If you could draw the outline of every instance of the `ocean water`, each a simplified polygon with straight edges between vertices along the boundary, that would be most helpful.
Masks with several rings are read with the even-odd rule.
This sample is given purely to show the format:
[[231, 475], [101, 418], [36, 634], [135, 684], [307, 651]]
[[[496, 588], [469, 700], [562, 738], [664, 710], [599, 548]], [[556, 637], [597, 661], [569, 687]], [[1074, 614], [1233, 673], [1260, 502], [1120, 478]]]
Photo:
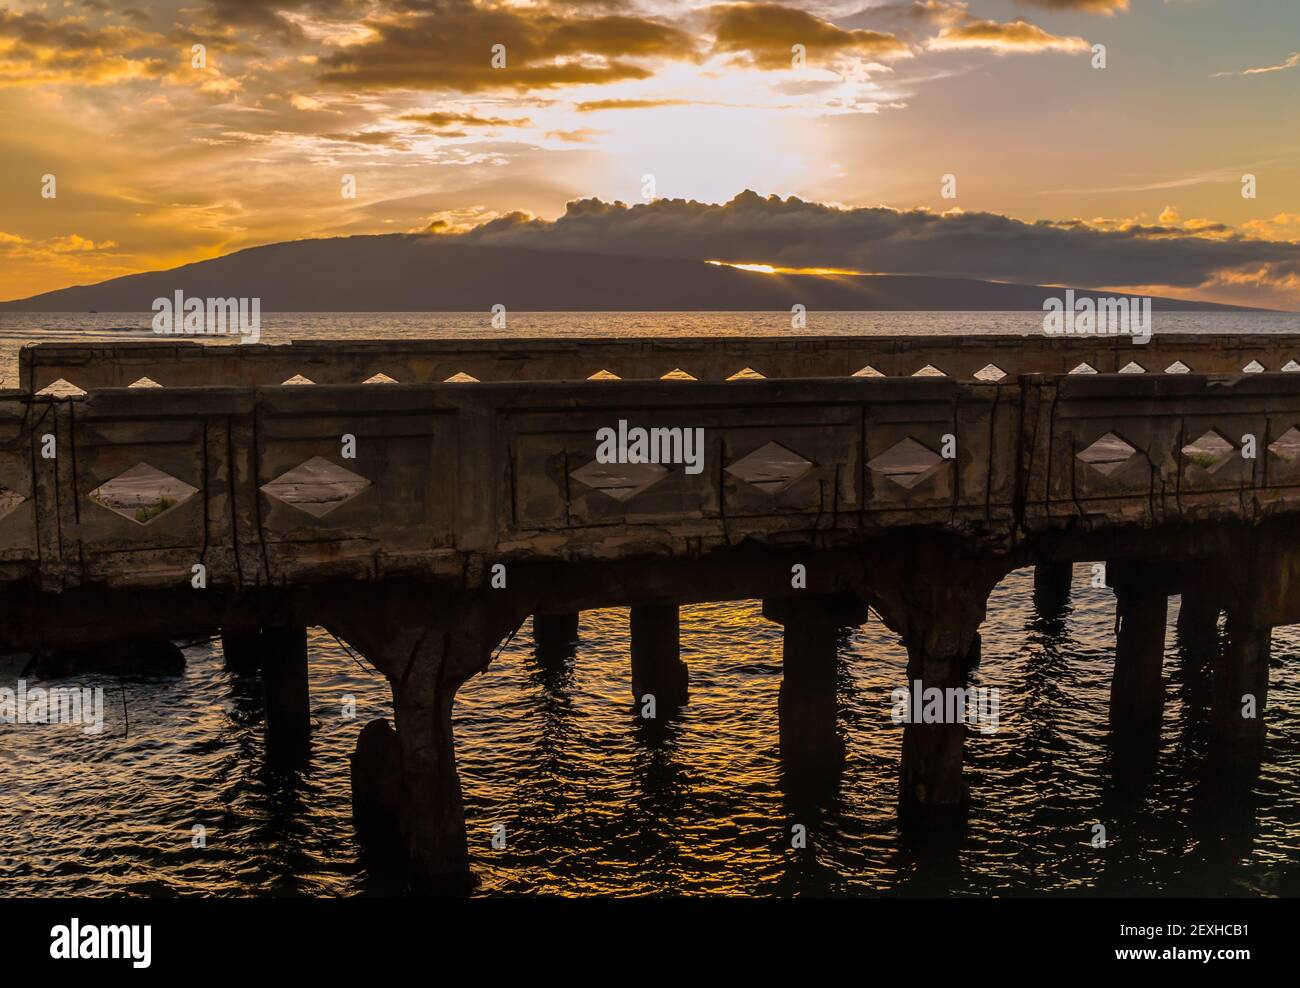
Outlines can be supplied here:
[[[878, 620], [846, 633], [840, 646], [839, 719], [849, 754], [837, 793], [816, 804], [794, 802], [781, 790], [776, 699], [781, 677], [781, 628], [762, 619], [758, 601], [695, 605], [682, 609], [682, 654], [690, 669], [690, 704], [662, 735], [642, 731], [632, 706], [626, 609], [587, 612], [572, 660], [560, 674], [547, 674], [536, 664], [529, 623], [457, 697], [455, 732], [477, 894], [651, 895], [1113, 894], [1282, 895], [1300, 892], [1300, 627], [1274, 631], [1266, 754], [1258, 777], [1231, 784], [1209, 775], [1205, 673], [1184, 658], [1173, 627], [1179, 601], [1171, 600], [1165, 669], [1167, 696], [1160, 748], [1145, 767], [1118, 762], [1107, 741], [1107, 707], [1114, 642], [1114, 597], [1078, 566], [1069, 611], [1054, 619], [1035, 614], [1030, 571], [1013, 572], [993, 593], [983, 631], [983, 660], [972, 684], [1000, 690], [999, 730], [969, 735], [965, 765], [973, 799], [968, 828], [951, 847], [917, 847], [900, 838], [895, 813], [901, 730], [890, 721], [890, 691], [904, 680], [905, 651]], [[191, 644], [185, 672], [174, 676], [81, 676], [58, 684], [105, 688], [105, 730], [96, 736], [69, 725], [0, 725], [0, 895], [366, 895], [392, 891], [362, 861], [350, 820], [348, 757], [365, 722], [391, 714], [391, 696], [381, 675], [351, 658], [323, 629], [310, 634], [313, 735], [311, 765], [302, 773], [275, 772], [265, 761], [258, 679], [225, 672], [218, 643]], [[513, 322], [521, 336], [586, 326], [589, 333], [756, 332], [767, 317], [727, 314], [545, 315]], [[285, 317], [267, 336], [487, 334], [476, 316], [312, 316]], [[999, 314], [836, 314], [844, 332], [984, 332]], [[0, 343], [124, 333], [74, 317], [0, 316]], [[15, 687], [17, 665], [0, 660], [0, 686]], [[793, 824], [808, 827], [807, 849], [791, 848]], [[1252, 316], [1258, 326], [1296, 317]], [[1094, 847], [1097, 824], [1105, 827], [1106, 847]], [[491, 844], [503, 825], [506, 847]], [[1217, 314], [1205, 330], [1224, 330]]]

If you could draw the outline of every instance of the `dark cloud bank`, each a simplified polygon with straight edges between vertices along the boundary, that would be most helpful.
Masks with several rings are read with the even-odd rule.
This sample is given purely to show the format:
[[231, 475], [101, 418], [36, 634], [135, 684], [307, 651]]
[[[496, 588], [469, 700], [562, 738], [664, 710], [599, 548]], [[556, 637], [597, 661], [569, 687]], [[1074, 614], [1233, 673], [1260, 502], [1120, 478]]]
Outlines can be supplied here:
[[1175, 227], [1146, 226], [1120, 231], [1097, 230], [1081, 223], [1026, 222], [987, 212], [938, 214], [925, 210], [900, 211], [876, 207], [845, 209], [790, 198], [762, 197], [748, 190], [724, 205], [666, 199], [631, 206], [592, 199], [571, 202], [562, 217], [550, 222], [515, 214], [490, 222], [458, 238], [473, 244], [607, 252], [633, 255], [770, 264], [783, 267], [847, 269], [869, 273], [925, 275], [1026, 283], [1105, 286], [1166, 285], [1189, 289], [1213, 283], [1225, 272], [1248, 272], [1262, 287], [1300, 276], [1300, 243], [1197, 236]]

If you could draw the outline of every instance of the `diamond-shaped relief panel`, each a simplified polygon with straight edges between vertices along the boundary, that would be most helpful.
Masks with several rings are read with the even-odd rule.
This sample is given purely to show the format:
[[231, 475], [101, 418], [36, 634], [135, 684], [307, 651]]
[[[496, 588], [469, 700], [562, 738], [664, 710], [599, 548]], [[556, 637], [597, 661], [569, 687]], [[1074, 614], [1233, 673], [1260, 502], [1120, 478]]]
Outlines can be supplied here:
[[5, 487], [0, 486], [0, 521], [16, 510], [19, 505], [25, 501], [25, 497]]
[[1297, 363], [1293, 358], [1281, 367], [1281, 372], [1295, 372], [1300, 371], [1300, 363]]
[[481, 383], [478, 379], [463, 371], [459, 371], [445, 379], [443, 383]]
[[737, 380], [760, 380], [765, 379], [765, 376], [750, 367], [746, 366], [730, 376], [726, 380], [730, 381]]
[[1137, 451], [1132, 445], [1113, 433], [1108, 432], [1077, 454], [1077, 458], [1104, 476], [1110, 476], [1130, 459]]
[[859, 377], [882, 378], [887, 376], [872, 366], [868, 364], [856, 371], [851, 376]]
[[1125, 374], [1142, 374], [1146, 373], [1146, 368], [1135, 362], [1131, 361], [1120, 369], [1118, 373]]
[[301, 374], [296, 374], [280, 383], [283, 386], [293, 386], [314, 385], [315, 382]]
[[1089, 364], [1085, 362], [1078, 365], [1068, 372], [1070, 374], [1095, 374], [1099, 373]]
[[1271, 443], [1268, 447], [1269, 452], [1289, 463], [1295, 462], [1300, 456], [1300, 431], [1293, 426]]
[[399, 382], [396, 379], [384, 373], [380, 372], [373, 375], [362, 382], [364, 384], [395, 384]]
[[981, 381], [988, 382], [996, 382], [1000, 381], [1006, 377], [1006, 372], [996, 365], [990, 363], [975, 373], [974, 378]]
[[128, 386], [131, 388], [161, 388], [162, 386], [145, 375]]
[[661, 464], [604, 464], [594, 460], [570, 473], [571, 478], [620, 502], [626, 501], [647, 489], [661, 479], [670, 471]]
[[927, 364], [915, 372], [912, 376], [917, 377], [943, 377], [947, 376], [943, 371], [930, 364]]
[[814, 468], [814, 464], [795, 452], [772, 440], [724, 469], [727, 473], [758, 488], [766, 493], [775, 494], [787, 489]]
[[675, 368], [661, 376], [660, 380], [673, 381], [679, 380], [684, 381], [694, 381], [698, 379], [681, 368]]
[[622, 380], [619, 376], [614, 374], [608, 370], [602, 368], [589, 376], [586, 380], [593, 381], [613, 381]]
[[874, 473], [881, 474], [887, 479], [904, 488], [910, 490], [931, 476], [943, 464], [943, 459], [935, 452], [908, 436], [882, 453], [868, 461], [867, 465]]
[[1191, 368], [1179, 359], [1172, 364], [1165, 368], [1164, 374], [1183, 374], [1190, 373]]
[[83, 396], [88, 392], [63, 378], [60, 378], [35, 393], [39, 395], [46, 395], [58, 397]]
[[1263, 372], [1267, 369], [1256, 360], [1252, 360], [1241, 369], [1245, 373], [1259, 373]]
[[1186, 445], [1181, 450], [1183, 457], [1193, 464], [1200, 467], [1210, 473], [1214, 473], [1230, 460], [1235, 452], [1235, 446], [1214, 430], [1208, 430], [1193, 442]]
[[146, 463], [142, 462], [89, 492], [89, 499], [110, 510], [141, 525], [147, 525], [166, 513], [183, 504], [198, 492], [197, 488]]
[[323, 517], [357, 496], [370, 485], [371, 481], [317, 455], [263, 486], [261, 490], [269, 496], [318, 518]]

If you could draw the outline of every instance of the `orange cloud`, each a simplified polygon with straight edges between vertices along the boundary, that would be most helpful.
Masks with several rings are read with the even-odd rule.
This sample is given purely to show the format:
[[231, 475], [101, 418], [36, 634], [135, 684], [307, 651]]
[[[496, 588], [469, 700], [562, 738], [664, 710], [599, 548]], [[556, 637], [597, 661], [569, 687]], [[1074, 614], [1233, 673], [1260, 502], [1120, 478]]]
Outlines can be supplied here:
[[575, 105], [579, 112], [590, 112], [619, 109], [641, 109], [683, 105], [688, 105], [689, 101], [678, 99], [607, 99], [601, 100], [580, 102]]
[[557, 130], [548, 132], [546, 137], [569, 143], [581, 143], [586, 144], [595, 142], [595, 138], [604, 133], [603, 131], [583, 128], [572, 130]]
[[1117, 12], [1129, 10], [1129, 0], [1020, 0], [1021, 3], [1030, 3], [1040, 7], [1059, 10], [1074, 10], [1111, 16]]
[[1214, 73], [1213, 78], [1236, 76], [1246, 76], [1272, 73], [1286, 70], [1300, 66], [1300, 52], [1292, 54], [1281, 63], [1262, 67], [1251, 68], [1235, 72], [1231, 71], [1225, 71]]
[[[438, 14], [366, 23], [373, 32], [372, 40], [352, 45], [321, 58], [322, 81], [332, 85], [366, 89], [410, 89], [473, 92], [492, 90], [530, 91], [567, 85], [596, 84], [649, 78], [652, 72], [626, 58], [690, 59], [695, 53], [695, 43], [688, 33], [647, 18], [616, 15], [580, 19], [508, 8], [482, 9], [466, 4]], [[493, 66], [494, 52], [504, 57], [504, 65]]]
[[[242, 82], [219, 71], [213, 56], [218, 52], [250, 50], [224, 32], [203, 36], [180, 30], [168, 36], [119, 25], [90, 26], [81, 18], [52, 19], [40, 13], [15, 13], [0, 7], [0, 87], [68, 85], [102, 86], [147, 79], [192, 86], [201, 92], [224, 97], [242, 89]], [[191, 43], [203, 43], [208, 63], [201, 71], [191, 67]]]
[[1300, 241], [1300, 213], [1281, 212], [1270, 218], [1250, 220], [1242, 224], [1242, 229], [1252, 235], [1262, 239], [1287, 241], [1291, 242]]
[[53, 256], [109, 251], [118, 246], [114, 241], [97, 242], [76, 234], [72, 234], [39, 241], [0, 231], [0, 253], [11, 257], [34, 258], [49, 258]]
[[841, 54], [853, 54], [877, 57], [910, 55], [909, 47], [895, 35], [864, 29], [844, 29], [804, 11], [774, 3], [734, 3], [714, 7], [709, 10], [715, 35], [714, 51], [744, 55], [752, 65], [764, 69], [778, 69], [791, 67], [794, 44], [803, 45], [808, 55], [825, 57]]
[[1054, 35], [1022, 18], [1006, 23], [991, 21], [972, 21], [956, 26], [943, 28], [938, 34], [927, 41], [927, 47], [932, 50], [984, 49], [1000, 53], [1046, 51], [1077, 52], [1090, 50], [1089, 42], [1080, 37], [1063, 37]]
[[455, 125], [473, 127], [526, 127], [532, 125], [529, 118], [521, 118], [482, 117], [474, 113], [430, 111], [431, 112], [402, 115], [399, 119], [405, 121], [423, 123], [435, 128], [444, 128]]

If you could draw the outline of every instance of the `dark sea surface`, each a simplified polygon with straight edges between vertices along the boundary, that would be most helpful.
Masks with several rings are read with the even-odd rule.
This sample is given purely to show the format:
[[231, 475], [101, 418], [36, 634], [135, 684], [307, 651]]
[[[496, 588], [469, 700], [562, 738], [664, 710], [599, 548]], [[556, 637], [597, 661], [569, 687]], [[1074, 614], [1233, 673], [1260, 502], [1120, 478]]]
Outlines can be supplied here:
[[[1240, 785], [1205, 772], [1208, 741], [1204, 672], [1184, 660], [1174, 627], [1179, 599], [1171, 599], [1165, 670], [1167, 693], [1161, 748], [1146, 768], [1116, 762], [1107, 740], [1107, 707], [1113, 658], [1115, 595], [1091, 586], [1089, 567], [1078, 565], [1069, 611], [1052, 620], [1034, 613], [1030, 571], [1015, 571], [993, 592], [983, 630], [983, 660], [973, 684], [1000, 690], [999, 729], [968, 736], [966, 765], [973, 800], [968, 829], [951, 849], [916, 848], [901, 841], [894, 816], [902, 729], [892, 724], [890, 692], [904, 681], [905, 652], [877, 619], [846, 633], [840, 651], [840, 723], [849, 751], [838, 793], [819, 804], [793, 804], [782, 792], [777, 749], [777, 695], [781, 678], [781, 628], [764, 620], [756, 600], [682, 608], [682, 654], [690, 669], [690, 704], [662, 737], [642, 730], [632, 705], [626, 609], [586, 612], [573, 660], [560, 676], [544, 674], [536, 663], [528, 621], [487, 670], [460, 690], [454, 719], [478, 894], [959, 894], [1280, 895], [1300, 893], [1300, 627], [1274, 631], [1266, 755], [1258, 778]], [[0, 725], [0, 896], [168, 894], [349, 896], [390, 890], [362, 865], [350, 818], [348, 759], [363, 724], [392, 713], [384, 678], [353, 660], [323, 629], [310, 631], [313, 753], [305, 774], [278, 775], [265, 764], [259, 680], [225, 672], [218, 643], [192, 644], [184, 674], [162, 677], [81, 676], [58, 684], [106, 688], [106, 730], [96, 737], [68, 725]], [[321, 316], [264, 318], [264, 339], [360, 336], [488, 335], [486, 318], [464, 314]], [[517, 335], [542, 335], [581, 323], [589, 335], [761, 332], [767, 314], [599, 314], [520, 316], [512, 325]], [[812, 332], [989, 332], [994, 322], [1030, 333], [1024, 313], [828, 314], [840, 328], [810, 324]], [[83, 316], [0, 315], [0, 376], [22, 341], [127, 335], [109, 314], [88, 329]], [[1299, 331], [1295, 316], [1156, 315], [1189, 331]], [[18, 666], [0, 660], [0, 687], [14, 687]], [[808, 827], [808, 849], [790, 848], [793, 824]], [[506, 848], [491, 846], [496, 826], [505, 826]], [[1096, 824], [1105, 826], [1106, 847], [1093, 846]], [[195, 826], [204, 827], [205, 847], [195, 847]]]

